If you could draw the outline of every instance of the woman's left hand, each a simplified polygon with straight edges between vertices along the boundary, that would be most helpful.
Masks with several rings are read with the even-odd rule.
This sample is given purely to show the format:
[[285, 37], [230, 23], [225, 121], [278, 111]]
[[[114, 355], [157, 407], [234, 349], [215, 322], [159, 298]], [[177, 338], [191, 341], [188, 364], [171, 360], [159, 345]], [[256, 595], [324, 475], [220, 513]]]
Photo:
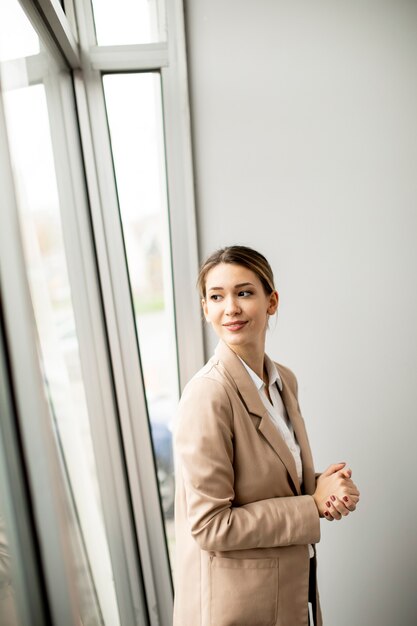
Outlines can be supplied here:
[[324, 513], [324, 516], [328, 521], [339, 520], [346, 516], [351, 512], [355, 511], [357, 503], [359, 502], [359, 492], [356, 486], [351, 479], [352, 473], [351, 469], [347, 469], [339, 472], [348, 483], [350, 488], [349, 496], [345, 493], [344, 495], [338, 494], [332, 494], [326, 502], [326, 509]]

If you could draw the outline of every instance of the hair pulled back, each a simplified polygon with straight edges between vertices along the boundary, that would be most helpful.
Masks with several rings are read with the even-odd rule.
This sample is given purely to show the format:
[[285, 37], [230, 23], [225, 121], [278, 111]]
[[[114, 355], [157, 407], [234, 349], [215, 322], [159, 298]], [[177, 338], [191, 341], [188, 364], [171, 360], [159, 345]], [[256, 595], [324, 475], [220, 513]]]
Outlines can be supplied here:
[[211, 254], [204, 262], [201, 266], [198, 277], [197, 284], [201, 298], [205, 299], [206, 295], [206, 280], [208, 272], [216, 266], [222, 263], [229, 263], [244, 266], [252, 271], [257, 275], [261, 282], [266, 295], [271, 294], [275, 290], [273, 273], [270, 265], [266, 258], [260, 253], [249, 247], [237, 245], [222, 248]]

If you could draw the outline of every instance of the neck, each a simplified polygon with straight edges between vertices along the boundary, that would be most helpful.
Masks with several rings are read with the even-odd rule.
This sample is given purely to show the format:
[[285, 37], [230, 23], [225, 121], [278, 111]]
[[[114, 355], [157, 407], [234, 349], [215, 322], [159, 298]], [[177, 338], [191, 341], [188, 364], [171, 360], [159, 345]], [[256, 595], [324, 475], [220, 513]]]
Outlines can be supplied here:
[[264, 361], [265, 355], [264, 346], [262, 346], [258, 349], [251, 348], [250, 350], [246, 349], [242, 346], [236, 346], [230, 345], [229, 347], [262, 379], [263, 379], [265, 383], [266, 372], [264, 370]]

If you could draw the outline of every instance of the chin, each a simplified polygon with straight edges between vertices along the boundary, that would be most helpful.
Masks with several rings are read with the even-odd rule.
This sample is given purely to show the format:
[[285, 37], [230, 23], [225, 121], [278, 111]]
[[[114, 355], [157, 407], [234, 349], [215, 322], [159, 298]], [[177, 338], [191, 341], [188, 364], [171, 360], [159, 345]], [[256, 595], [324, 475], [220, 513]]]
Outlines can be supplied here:
[[241, 337], [238, 336], [224, 337], [225, 336], [221, 337], [226, 344], [231, 345], [240, 345], [244, 343], [244, 339]]

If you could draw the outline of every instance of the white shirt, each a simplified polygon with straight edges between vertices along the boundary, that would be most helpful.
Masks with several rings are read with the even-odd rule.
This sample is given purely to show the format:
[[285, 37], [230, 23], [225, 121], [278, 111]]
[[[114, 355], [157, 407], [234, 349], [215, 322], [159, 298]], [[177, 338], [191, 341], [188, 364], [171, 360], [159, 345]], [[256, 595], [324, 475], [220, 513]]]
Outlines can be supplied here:
[[[282, 390], [282, 382], [278, 371], [272, 360], [265, 354], [265, 365], [268, 376], [268, 389], [271, 400], [267, 396], [265, 383], [239, 356], [239, 358], [253, 381], [258, 391], [261, 400], [292, 454], [295, 462], [298, 478], [301, 486], [303, 479], [303, 474], [300, 447], [296, 439], [292, 425], [289, 419], [283, 402], [280, 393]], [[309, 551], [310, 559], [314, 554], [313, 547], [309, 544]]]

